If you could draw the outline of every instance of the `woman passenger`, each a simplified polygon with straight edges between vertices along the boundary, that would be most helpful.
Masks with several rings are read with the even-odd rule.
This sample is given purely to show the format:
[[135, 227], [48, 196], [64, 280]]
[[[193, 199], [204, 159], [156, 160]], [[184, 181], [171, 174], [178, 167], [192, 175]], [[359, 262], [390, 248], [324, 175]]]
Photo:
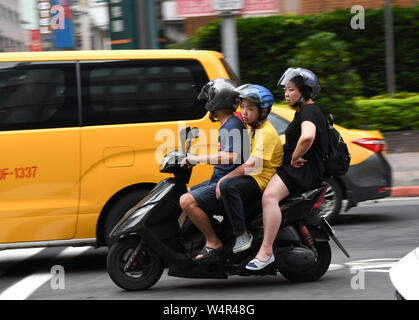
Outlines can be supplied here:
[[263, 194], [262, 200], [263, 210], [264, 239], [256, 257], [245, 266], [247, 270], [261, 270], [275, 261], [273, 250], [273, 244], [282, 221], [282, 217], [279, 202], [288, 196], [296, 195], [312, 189], [321, 184], [325, 169], [322, 159], [326, 152], [328, 147], [327, 125], [326, 120], [319, 106], [312, 100], [320, 90], [319, 80], [315, 74], [309, 70], [301, 68], [289, 68], [282, 76], [277, 86], [284, 86], [286, 103], [296, 110], [294, 118], [285, 131], [286, 142], [283, 148], [284, 154], [283, 165], [279, 167], [269, 182]]

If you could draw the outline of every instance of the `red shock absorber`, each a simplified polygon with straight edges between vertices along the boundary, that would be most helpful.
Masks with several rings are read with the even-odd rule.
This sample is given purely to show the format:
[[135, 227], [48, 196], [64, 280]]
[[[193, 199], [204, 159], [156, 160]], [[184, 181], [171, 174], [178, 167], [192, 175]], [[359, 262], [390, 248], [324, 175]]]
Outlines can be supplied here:
[[301, 225], [299, 229], [300, 234], [306, 245], [310, 248], [312, 248], [314, 244], [312, 237], [307, 228], [305, 225]]

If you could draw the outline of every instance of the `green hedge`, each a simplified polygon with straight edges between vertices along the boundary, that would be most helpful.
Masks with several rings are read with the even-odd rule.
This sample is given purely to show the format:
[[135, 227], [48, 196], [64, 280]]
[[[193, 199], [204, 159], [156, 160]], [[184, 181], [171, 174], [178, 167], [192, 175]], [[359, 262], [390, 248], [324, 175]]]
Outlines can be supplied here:
[[360, 77], [355, 71], [351, 69], [350, 55], [347, 49], [348, 45], [345, 41], [337, 40], [336, 34], [327, 32], [321, 32], [309, 37], [297, 45], [298, 50], [292, 59], [288, 60], [288, 65], [297, 66], [303, 66], [315, 72], [321, 80], [321, 90], [318, 96], [314, 99], [321, 107], [325, 114], [332, 113], [337, 124], [343, 121], [350, 121], [353, 117], [352, 109], [353, 105], [352, 101], [354, 97], [359, 96], [361, 92], [362, 84]]
[[[252, 82], [259, 83], [274, 91], [275, 96], [279, 94], [275, 86], [280, 76], [289, 66], [289, 62], [298, 51], [297, 45], [309, 37], [321, 32], [332, 32], [336, 34], [337, 40], [345, 41], [350, 58], [351, 69], [355, 70], [360, 76], [363, 84], [361, 94], [366, 97], [386, 93], [385, 59], [384, 18], [384, 9], [377, 10], [373, 9], [365, 9], [365, 30], [351, 30], [350, 22], [353, 16], [349, 8], [332, 12], [304, 16], [286, 15], [252, 18], [240, 18], [236, 19], [238, 34], [240, 62], [240, 71], [243, 82]], [[418, 61], [419, 55], [419, 6], [407, 8], [394, 8], [393, 13], [394, 26], [396, 82], [397, 91], [417, 91], [417, 86], [419, 82]], [[192, 41], [193, 47], [200, 49], [205, 49], [221, 51], [220, 27], [222, 23], [218, 20], [198, 30]], [[329, 67], [333, 72], [333, 66]]]
[[398, 93], [394, 98], [382, 97], [374, 97], [367, 99], [354, 99], [353, 114], [354, 119], [350, 122], [342, 123], [342, 125], [349, 127], [353, 127], [375, 129], [383, 131], [417, 130], [419, 130], [419, 93]]

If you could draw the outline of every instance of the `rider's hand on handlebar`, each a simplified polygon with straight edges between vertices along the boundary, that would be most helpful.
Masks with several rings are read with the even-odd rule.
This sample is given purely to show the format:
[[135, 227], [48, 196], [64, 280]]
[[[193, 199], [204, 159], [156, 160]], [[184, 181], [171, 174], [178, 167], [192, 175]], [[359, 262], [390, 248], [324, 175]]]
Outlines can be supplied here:
[[197, 164], [198, 162], [198, 157], [197, 155], [189, 154], [181, 161], [180, 166], [181, 167], [185, 166], [183, 165], [188, 165], [188, 169], [189, 168]]

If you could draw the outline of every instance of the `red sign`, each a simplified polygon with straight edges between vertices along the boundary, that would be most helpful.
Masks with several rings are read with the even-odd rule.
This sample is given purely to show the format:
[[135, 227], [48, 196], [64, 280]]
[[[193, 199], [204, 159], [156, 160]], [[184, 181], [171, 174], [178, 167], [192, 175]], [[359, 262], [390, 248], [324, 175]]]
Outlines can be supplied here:
[[278, 0], [245, 0], [244, 3], [244, 7], [241, 11], [241, 14], [249, 14], [268, 13], [277, 13], [279, 10], [278, 4]]
[[42, 47], [41, 36], [40, 30], [30, 30], [30, 43], [29, 47], [30, 51], [42, 51]]
[[[177, 15], [180, 17], [192, 17], [210, 15], [217, 15], [213, 8], [213, 0], [176, 0], [177, 8]], [[278, 0], [244, 0], [244, 6], [240, 13], [243, 14], [277, 13], [279, 11]]]
[[181, 17], [192, 17], [210, 15], [214, 15], [216, 14], [213, 9], [212, 4], [212, 0], [176, 0], [177, 6], [177, 15]]

